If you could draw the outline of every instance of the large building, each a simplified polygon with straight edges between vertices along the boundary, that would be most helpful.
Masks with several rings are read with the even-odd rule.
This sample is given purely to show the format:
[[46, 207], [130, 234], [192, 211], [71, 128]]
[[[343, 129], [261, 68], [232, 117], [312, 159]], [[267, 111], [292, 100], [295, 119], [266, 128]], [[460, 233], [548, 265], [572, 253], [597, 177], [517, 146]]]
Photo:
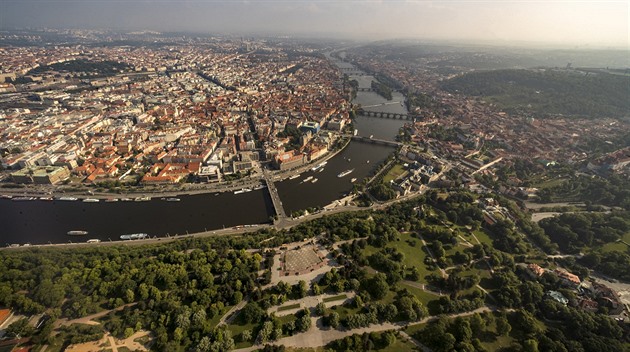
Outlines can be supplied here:
[[17, 183], [28, 183], [41, 184], [57, 184], [69, 178], [70, 174], [69, 170], [64, 166], [45, 166], [41, 167], [32, 167], [24, 168], [15, 172], [11, 173], [12, 180]]

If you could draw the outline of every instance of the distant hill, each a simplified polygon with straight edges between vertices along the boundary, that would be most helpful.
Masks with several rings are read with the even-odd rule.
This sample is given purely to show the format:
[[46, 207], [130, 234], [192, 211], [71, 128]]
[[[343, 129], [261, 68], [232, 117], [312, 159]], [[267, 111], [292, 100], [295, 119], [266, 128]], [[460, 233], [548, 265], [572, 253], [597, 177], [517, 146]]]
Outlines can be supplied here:
[[451, 79], [442, 83], [442, 88], [448, 92], [483, 97], [488, 101], [495, 103], [507, 111], [529, 111], [539, 115], [554, 114], [573, 115], [593, 117], [625, 117], [630, 116], [630, 76], [610, 74], [602, 71], [596, 73], [577, 70], [498, 70], [468, 73]]

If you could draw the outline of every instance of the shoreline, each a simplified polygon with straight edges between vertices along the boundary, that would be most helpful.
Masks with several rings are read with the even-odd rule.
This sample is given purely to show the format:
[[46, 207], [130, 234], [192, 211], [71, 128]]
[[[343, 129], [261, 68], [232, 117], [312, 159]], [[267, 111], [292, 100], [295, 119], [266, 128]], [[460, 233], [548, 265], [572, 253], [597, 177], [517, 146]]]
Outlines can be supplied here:
[[[189, 183], [180, 185], [178, 189], [174, 189], [178, 185], [166, 185], [162, 187], [164, 189], [144, 189], [137, 186], [124, 192], [97, 192], [93, 190], [89, 186], [84, 190], [67, 190], [60, 188], [65, 186], [37, 186], [45, 189], [34, 188], [27, 186], [23, 188], [0, 188], [0, 194], [15, 197], [28, 197], [43, 198], [52, 197], [56, 198], [63, 197], [75, 197], [80, 199], [78, 200], [89, 198], [102, 200], [126, 198], [134, 198], [142, 196], [153, 197], [171, 197], [215, 193], [220, 193], [233, 192], [245, 188], [252, 188], [266, 184], [261, 173], [256, 173], [256, 175], [225, 183], [207, 183], [201, 184]], [[347, 148], [352, 139], [349, 139], [340, 149], [328, 153], [321, 157], [307, 164], [302, 165], [294, 169], [286, 170], [282, 171], [278, 170], [273, 170], [272, 175], [272, 181], [277, 182], [284, 181], [290, 177], [309, 170], [318, 163], [329, 160], [334, 157]]]

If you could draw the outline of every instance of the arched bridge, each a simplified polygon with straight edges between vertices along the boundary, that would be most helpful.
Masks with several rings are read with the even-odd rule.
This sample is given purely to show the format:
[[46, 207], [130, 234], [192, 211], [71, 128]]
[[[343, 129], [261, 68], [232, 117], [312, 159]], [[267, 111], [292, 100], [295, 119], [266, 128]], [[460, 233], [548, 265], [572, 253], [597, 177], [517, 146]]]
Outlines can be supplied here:
[[387, 118], [391, 119], [412, 120], [421, 118], [421, 116], [412, 114], [396, 113], [387, 112], [373, 111], [361, 109], [358, 109], [357, 112], [358, 115], [362, 115], [372, 117]]

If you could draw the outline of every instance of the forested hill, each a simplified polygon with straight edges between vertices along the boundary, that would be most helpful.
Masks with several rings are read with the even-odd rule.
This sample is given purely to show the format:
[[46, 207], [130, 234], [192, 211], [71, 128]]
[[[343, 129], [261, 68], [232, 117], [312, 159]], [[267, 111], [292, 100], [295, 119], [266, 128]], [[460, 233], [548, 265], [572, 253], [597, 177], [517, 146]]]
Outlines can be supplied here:
[[630, 116], [630, 77], [599, 72], [594, 74], [575, 70], [568, 71], [546, 70], [542, 71], [526, 70], [493, 70], [495, 71], [474, 72], [453, 78], [443, 83], [442, 88], [449, 92], [463, 94], [471, 96], [481, 96], [508, 111], [529, 111], [539, 114], [553, 114], [574, 115], [594, 117], [625, 117]]

